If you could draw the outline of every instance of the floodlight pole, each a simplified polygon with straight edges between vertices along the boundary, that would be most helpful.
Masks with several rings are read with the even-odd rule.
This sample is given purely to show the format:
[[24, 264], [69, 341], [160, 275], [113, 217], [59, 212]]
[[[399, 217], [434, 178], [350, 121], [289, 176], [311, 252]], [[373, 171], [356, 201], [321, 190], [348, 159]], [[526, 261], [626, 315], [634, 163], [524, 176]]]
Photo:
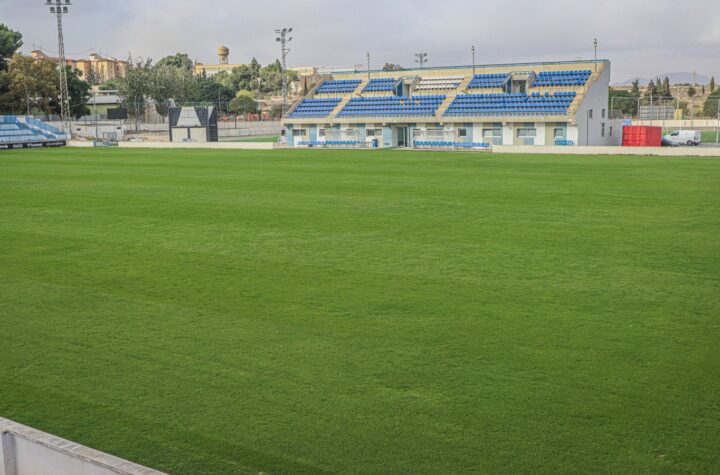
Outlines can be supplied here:
[[61, 120], [63, 129], [69, 134], [71, 133], [71, 121], [69, 100], [68, 83], [66, 65], [62, 17], [70, 12], [68, 8], [71, 4], [71, 0], [46, 0], [46, 6], [48, 6], [51, 14], [56, 15], [57, 21], [58, 49], [58, 62], [60, 83]]
[[424, 64], [427, 62], [428, 53], [424, 52], [420, 52], [415, 54], [416, 59], [416, 63], [418, 63], [420, 69], [423, 69]]
[[476, 73], [476, 48], [474, 44], [471, 49], [472, 57], [472, 67], [473, 77], [475, 77]]
[[594, 45], [594, 67], [596, 73], [597, 71], [597, 57], [598, 41], [596, 37], [594, 40], [593, 47]]
[[371, 59], [370, 52], [366, 52], [367, 68], [368, 81], [370, 81], [370, 69]]
[[275, 41], [281, 43], [281, 54], [282, 62], [281, 66], [282, 68], [281, 75], [283, 99], [281, 114], [281, 116], [284, 116], [287, 106], [288, 90], [287, 65], [287, 55], [289, 54], [290, 50], [287, 45], [291, 42], [293, 38], [287, 36], [294, 30], [291, 28], [283, 28], [274, 31], [278, 36]]

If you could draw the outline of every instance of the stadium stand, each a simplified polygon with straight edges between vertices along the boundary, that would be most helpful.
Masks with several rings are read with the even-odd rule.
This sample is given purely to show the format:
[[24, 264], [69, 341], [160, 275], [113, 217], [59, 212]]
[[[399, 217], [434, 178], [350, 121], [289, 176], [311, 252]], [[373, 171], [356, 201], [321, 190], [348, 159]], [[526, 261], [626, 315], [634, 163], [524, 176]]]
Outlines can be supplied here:
[[426, 95], [428, 96], [405, 97], [383, 97], [355, 98], [351, 99], [339, 113], [337, 117], [365, 117], [369, 116], [378, 117], [426, 116], [434, 116], [441, 103], [445, 100], [445, 96], [441, 95]]
[[378, 78], [374, 79], [371, 79], [363, 89], [363, 92], [375, 92], [394, 91], [396, 86], [398, 82], [398, 79], [390, 78]]
[[337, 106], [341, 102], [341, 98], [315, 99], [306, 99], [308, 98], [302, 100], [298, 106], [293, 110], [289, 117], [294, 118], [318, 118], [327, 117]]
[[464, 77], [460, 76], [443, 76], [439, 77], [434, 77], [422, 78], [414, 90], [418, 91], [445, 90], [457, 89], [461, 83]]
[[614, 145], [620, 135], [622, 124], [610, 119], [608, 108], [608, 92], [611, 64], [606, 60], [578, 60], [572, 61], [446, 67], [403, 70], [401, 78], [386, 71], [359, 72], [355, 71], [328, 72], [328, 78], [295, 105], [283, 120], [285, 139], [288, 146], [355, 147], [403, 147], [471, 150], [488, 149], [482, 144], [501, 145], [545, 145], [549, 146]]
[[536, 93], [529, 95], [521, 93], [509, 94], [494, 94], [458, 95], [447, 110], [444, 115], [467, 116], [531, 116], [554, 115], [564, 115], [577, 94], [573, 92], [557, 92], [551, 95], [547, 92], [543, 95]]
[[0, 116], [0, 149], [19, 148], [33, 146], [64, 145], [68, 138], [67, 135], [60, 130], [31, 116]]
[[593, 72], [589, 70], [584, 70], [582, 71], [564, 71], [542, 72], [538, 74], [536, 79], [533, 83], [533, 87], [546, 86], [582, 86], [587, 82]]
[[320, 94], [330, 94], [328, 93], [337, 94], [350, 93], [354, 92], [357, 88], [363, 81], [358, 79], [356, 80], [327, 80], [322, 83], [315, 93]]
[[475, 75], [471, 82], [467, 85], [469, 89], [492, 88], [499, 88], [504, 87], [507, 82], [509, 78], [509, 74], [505, 73], [501, 74], [483, 74]]

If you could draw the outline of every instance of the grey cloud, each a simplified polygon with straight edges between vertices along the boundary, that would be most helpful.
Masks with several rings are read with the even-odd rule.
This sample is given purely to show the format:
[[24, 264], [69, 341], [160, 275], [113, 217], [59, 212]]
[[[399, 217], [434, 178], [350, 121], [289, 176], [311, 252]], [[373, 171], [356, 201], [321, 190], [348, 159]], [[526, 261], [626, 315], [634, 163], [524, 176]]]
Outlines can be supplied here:
[[[566, 59], [592, 56], [592, 41], [596, 36], [600, 42], [600, 56], [613, 60], [614, 80], [682, 70], [720, 76], [720, 16], [702, 12], [714, 12], [715, 0], [686, 0], [680, 8], [675, 0], [648, 0], [509, 0], [505, 2], [480, 2], [476, 0], [400, 0], [392, 2], [371, 0], [360, 3], [348, 0], [279, 0], [271, 2], [218, 0], [74, 0], [73, 12], [67, 18], [67, 51], [82, 52], [93, 48], [122, 58], [130, 52], [137, 56], [158, 58], [181, 50], [202, 61], [213, 62], [216, 46], [223, 44], [231, 47], [231, 61], [247, 63], [254, 55], [262, 62], [272, 61], [278, 54], [273, 29], [292, 25], [295, 29], [290, 64], [347, 67], [364, 62], [365, 51], [371, 51], [374, 67], [389, 62], [412, 65], [414, 51], [428, 51], [431, 65], [466, 64], [470, 62], [469, 45], [478, 45], [478, 62], [488, 63]], [[28, 49], [34, 42], [51, 51], [55, 49], [54, 25], [41, 0], [0, 0], [0, 19], [23, 32]], [[679, 10], [696, 14], [678, 15]]]

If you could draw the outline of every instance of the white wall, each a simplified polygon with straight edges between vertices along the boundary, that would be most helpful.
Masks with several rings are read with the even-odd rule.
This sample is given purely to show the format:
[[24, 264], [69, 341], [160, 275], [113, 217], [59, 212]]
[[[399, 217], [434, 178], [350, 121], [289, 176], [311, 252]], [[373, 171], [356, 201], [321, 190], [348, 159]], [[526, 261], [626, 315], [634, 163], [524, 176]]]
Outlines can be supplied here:
[[162, 473], [133, 463], [16, 423], [0, 417], [0, 475], [163, 475]]
[[[591, 84], [577, 111], [575, 117], [578, 129], [578, 139], [576, 143], [581, 146], [593, 145], [591, 146], [613, 145], [613, 138], [609, 136], [608, 131], [610, 122], [609, 115], [609, 86], [611, 70], [610, 62], [606, 62], [604, 67], [598, 79]], [[606, 133], [604, 138], [601, 133], [602, 123], [606, 123]], [[592, 119], [589, 118], [589, 111], [592, 110]], [[605, 119], [602, 114], [603, 108], [605, 111]]]

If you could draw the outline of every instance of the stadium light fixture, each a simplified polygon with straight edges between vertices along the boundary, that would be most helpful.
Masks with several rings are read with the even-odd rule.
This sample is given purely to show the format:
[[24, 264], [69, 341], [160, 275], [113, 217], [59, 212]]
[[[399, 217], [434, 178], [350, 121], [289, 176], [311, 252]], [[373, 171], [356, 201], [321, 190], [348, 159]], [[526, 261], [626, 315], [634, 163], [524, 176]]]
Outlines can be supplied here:
[[275, 30], [276, 35], [277, 33], [276, 42], [281, 43], [281, 56], [282, 60], [281, 65], [282, 70], [281, 72], [281, 76], [283, 99], [281, 115], [284, 115], [287, 107], [288, 89], [287, 66], [287, 56], [291, 50], [288, 48], [288, 44], [293, 40], [293, 37], [287, 37], [293, 30], [293, 28], [283, 28]]
[[424, 65], [427, 61], [428, 53], [425, 52], [415, 53], [416, 60], [414, 61], [419, 64], [419, 68], [422, 69]]
[[46, 0], [45, 6], [49, 6], [50, 13], [56, 16], [57, 22], [58, 48], [58, 62], [60, 83], [61, 120], [63, 129], [70, 134], [71, 126], [71, 120], [66, 63], [62, 17], [69, 13], [69, 8], [72, 4], [70, 0]]

